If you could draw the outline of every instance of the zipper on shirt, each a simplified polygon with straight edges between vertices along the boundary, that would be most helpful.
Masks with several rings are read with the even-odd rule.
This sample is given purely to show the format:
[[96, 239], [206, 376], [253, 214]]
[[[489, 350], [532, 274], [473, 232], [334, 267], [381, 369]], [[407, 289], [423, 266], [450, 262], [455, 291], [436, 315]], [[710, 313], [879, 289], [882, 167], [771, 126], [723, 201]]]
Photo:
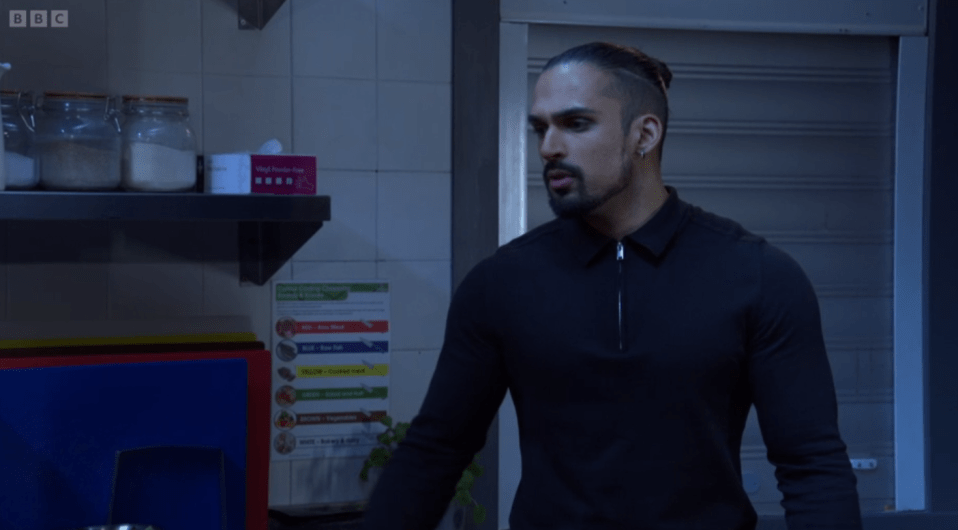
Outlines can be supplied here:
[[623, 273], [624, 247], [621, 241], [617, 245], [618, 278], [618, 318], [619, 340], [619, 346], [621, 352], [624, 348], [623, 339], [623, 319], [622, 310], [623, 282], [624, 280]]

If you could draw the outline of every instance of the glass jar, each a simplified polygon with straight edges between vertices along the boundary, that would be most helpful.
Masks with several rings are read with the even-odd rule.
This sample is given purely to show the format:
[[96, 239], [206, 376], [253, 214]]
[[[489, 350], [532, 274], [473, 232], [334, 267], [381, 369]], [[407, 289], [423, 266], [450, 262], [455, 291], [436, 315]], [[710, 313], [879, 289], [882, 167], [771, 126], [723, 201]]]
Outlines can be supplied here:
[[40, 183], [45, 189], [78, 191], [111, 190], [118, 188], [121, 180], [121, 140], [118, 116], [113, 99], [103, 94], [56, 92], [44, 92], [35, 136], [35, 143], [39, 161]]
[[2, 117], [3, 140], [5, 145], [4, 156], [6, 188], [11, 189], [30, 189], [36, 187], [39, 181], [39, 169], [35, 162], [34, 141], [35, 122], [33, 93], [25, 91], [2, 90], [0, 94], [0, 113]]
[[196, 137], [189, 121], [188, 99], [183, 97], [141, 96], [123, 96], [123, 112], [125, 119], [123, 125], [122, 185], [125, 189], [133, 191], [166, 192], [186, 191], [195, 188], [197, 178]]

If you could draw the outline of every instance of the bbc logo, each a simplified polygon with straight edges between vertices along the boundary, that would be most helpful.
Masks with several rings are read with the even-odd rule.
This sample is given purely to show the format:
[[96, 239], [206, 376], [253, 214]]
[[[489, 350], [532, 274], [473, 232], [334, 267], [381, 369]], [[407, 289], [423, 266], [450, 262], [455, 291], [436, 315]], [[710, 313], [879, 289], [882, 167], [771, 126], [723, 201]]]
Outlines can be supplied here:
[[64, 28], [68, 27], [68, 10], [52, 10], [48, 11], [44, 10], [9, 10], [9, 26], [15, 28], [36, 27], [43, 27]]

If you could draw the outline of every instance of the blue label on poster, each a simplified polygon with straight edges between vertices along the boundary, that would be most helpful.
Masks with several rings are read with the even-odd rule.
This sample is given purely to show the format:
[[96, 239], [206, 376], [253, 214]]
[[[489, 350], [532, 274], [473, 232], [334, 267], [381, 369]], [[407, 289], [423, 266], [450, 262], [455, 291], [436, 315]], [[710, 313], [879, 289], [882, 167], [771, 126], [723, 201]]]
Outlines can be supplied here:
[[297, 345], [299, 353], [305, 354], [318, 353], [323, 354], [328, 353], [332, 354], [339, 353], [368, 353], [373, 352], [388, 353], [388, 341], [373, 341], [363, 342], [330, 342], [300, 343]]

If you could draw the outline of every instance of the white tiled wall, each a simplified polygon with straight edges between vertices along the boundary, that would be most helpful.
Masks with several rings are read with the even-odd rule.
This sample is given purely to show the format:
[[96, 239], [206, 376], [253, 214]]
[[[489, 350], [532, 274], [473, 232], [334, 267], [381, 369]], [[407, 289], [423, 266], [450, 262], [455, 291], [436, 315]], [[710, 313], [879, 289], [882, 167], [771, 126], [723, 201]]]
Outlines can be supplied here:
[[451, 167], [451, 83], [395, 82], [379, 82], [378, 99], [378, 119], [379, 169], [389, 171], [428, 171], [449, 172]]
[[109, 265], [108, 280], [108, 314], [110, 319], [139, 318], [191, 315], [203, 315], [203, 290], [204, 270], [203, 263], [170, 263], [118, 263]]
[[4, 225], [0, 222], [0, 315], [7, 315], [7, 267], [6, 249], [7, 245], [6, 230], [1, 227]]
[[451, 260], [443, 261], [377, 261], [377, 277], [390, 282], [393, 301], [392, 315], [391, 348], [399, 351], [414, 350], [437, 349], [441, 347], [446, 314], [450, 299]]
[[9, 320], [28, 320], [37, 321], [81, 319], [86, 320], [108, 318], [107, 294], [109, 283], [108, 267], [103, 264], [73, 263], [8, 263], [7, 268], [7, 316]]
[[[225, 2], [221, 0], [200, 0], [201, 8], [202, 50], [203, 73], [210, 74], [244, 76], [278, 76], [287, 77], [291, 75], [291, 12], [301, 5], [310, 1], [300, 2], [287, 1], [262, 30], [237, 30], [238, 21], [235, 1]], [[331, 5], [339, 2], [323, 1], [318, 3]]]
[[[0, 61], [11, 63], [15, 69], [4, 77], [3, 88], [41, 88], [45, 90], [78, 90], [82, 91], [102, 89], [109, 63], [104, 60], [107, 55], [107, 31], [106, 2], [82, 0], [1, 0], [0, 5], [3, 15], [0, 27]], [[11, 9], [28, 10], [68, 10], [70, 17], [68, 28], [9, 28], [7, 13]]]
[[353, 0], [346, 2], [326, 1], [294, 1], [295, 16], [292, 21], [292, 62], [293, 74], [297, 76], [313, 76], [328, 79], [335, 78], [376, 81], [377, 47], [377, 0]]
[[[386, 172], [379, 173], [378, 190], [378, 210], [377, 229], [378, 235], [378, 260], [447, 260], [451, 255], [451, 181], [447, 173], [426, 173]], [[409, 238], [406, 234], [416, 234], [416, 238]], [[411, 212], [420, 212], [416, 215], [407, 215]]]
[[377, 175], [375, 171], [319, 170], [317, 176], [317, 187], [332, 198], [332, 220], [324, 225], [310, 241], [300, 249], [296, 257], [297, 262], [301, 261], [305, 263], [337, 261], [358, 267], [359, 263], [373, 263], [377, 256], [377, 211], [371, 207], [376, 204], [377, 190]]
[[420, 82], [447, 83], [451, 81], [451, 2], [423, 0], [378, 0], [377, 18], [378, 40], [378, 72], [380, 80], [398, 80]]
[[147, 2], [123, 0], [106, 0], [108, 66], [111, 73], [124, 70], [145, 70], [157, 72], [199, 74], [203, 72], [203, 56], [195, 52], [203, 45], [202, 32], [201, 3], [194, 0], [165, 0], [161, 2]]
[[[380, 278], [391, 282], [393, 355], [391, 408], [397, 420], [411, 420], [424, 397], [441, 345], [451, 286], [451, 0], [288, 0], [263, 30], [239, 30], [234, 0], [54, 0], [0, 0], [0, 12], [18, 8], [70, 10], [70, 28], [16, 30], [0, 23], [0, 61], [11, 62], [15, 70], [1, 81], [2, 88], [177, 95], [190, 97], [191, 120], [203, 153], [256, 149], [266, 139], [277, 137], [289, 150], [318, 155], [318, 193], [332, 197], [332, 218], [274, 278], [290, 280]], [[0, 316], [8, 320], [99, 319], [247, 315], [258, 337], [270, 341], [269, 288], [238, 284], [238, 265], [227, 257], [235, 254], [236, 227], [177, 227], [170, 237], [195, 229], [205, 235], [195, 245], [205, 248], [171, 252], [155, 250], [121, 229], [90, 238], [109, 248], [86, 252], [74, 237], [47, 227], [38, 240], [19, 222], [0, 231]], [[360, 460], [320, 464], [275, 465], [271, 470], [270, 501], [273, 506], [362, 499], [371, 486], [342, 479], [360, 471]], [[322, 465], [346, 469], [336, 479]], [[43, 251], [27, 250], [42, 241]]]
[[316, 154], [318, 168], [338, 171], [347, 170], [376, 170], [379, 150], [378, 142], [376, 94], [379, 89], [377, 81], [368, 80], [295, 76], [293, 82], [293, 106], [296, 110], [293, 120], [293, 132], [296, 152]]

